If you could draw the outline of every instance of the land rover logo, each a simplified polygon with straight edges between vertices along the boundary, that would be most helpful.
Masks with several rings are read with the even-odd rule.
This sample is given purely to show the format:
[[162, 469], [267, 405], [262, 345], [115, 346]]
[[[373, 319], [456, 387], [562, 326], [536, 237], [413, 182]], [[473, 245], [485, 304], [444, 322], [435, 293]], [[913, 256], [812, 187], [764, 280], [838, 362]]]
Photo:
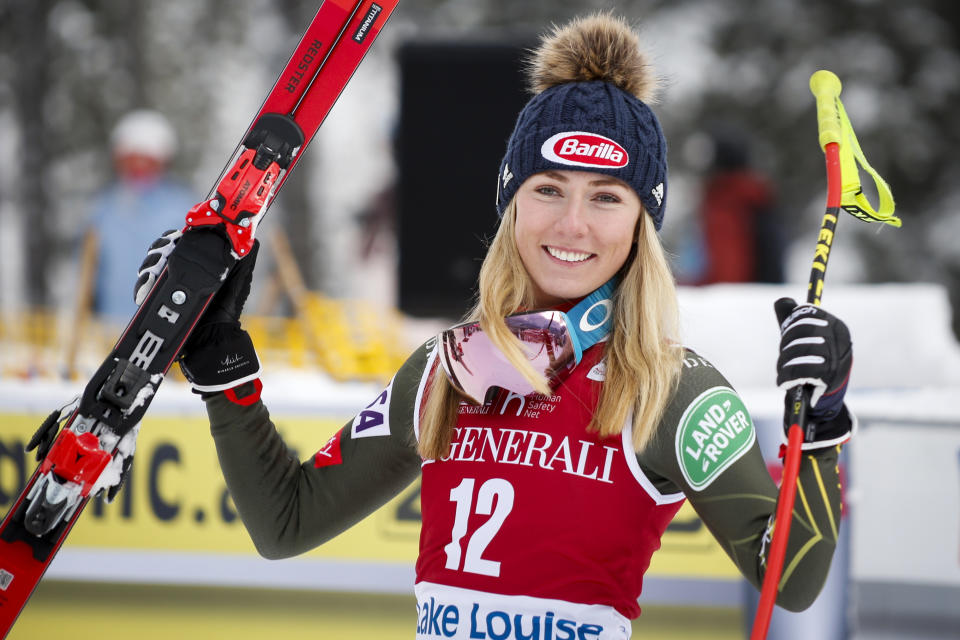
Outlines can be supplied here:
[[725, 470], [749, 450], [756, 438], [755, 431], [747, 409], [733, 390], [727, 387], [715, 387], [704, 392], [689, 405], [681, 418], [676, 437], [676, 455], [684, 477], [694, 490], [700, 491], [707, 487]]

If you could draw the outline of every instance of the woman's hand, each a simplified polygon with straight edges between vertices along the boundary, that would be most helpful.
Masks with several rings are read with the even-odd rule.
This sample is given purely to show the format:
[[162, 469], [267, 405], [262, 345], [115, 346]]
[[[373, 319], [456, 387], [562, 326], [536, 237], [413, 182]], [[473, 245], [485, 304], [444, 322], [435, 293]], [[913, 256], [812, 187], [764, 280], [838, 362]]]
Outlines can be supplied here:
[[[812, 389], [810, 406], [807, 413], [808, 420], [814, 425], [813, 436], [805, 442], [803, 449], [821, 448], [842, 442], [849, 438], [853, 428], [853, 419], [843, 405], [852, 365], [852, 344], [848, 328], [840, 319], [819, 307], [807, 304], [799, 305], [791, 298], [781, 298], [775, 302], [775, 311], [781, 328], [780, 352], [777, 364], [777, 385], [786, 391], [801, 385], [810, 385]], [[786, 400], [789, 414], [790, 401], [789, 394]]]

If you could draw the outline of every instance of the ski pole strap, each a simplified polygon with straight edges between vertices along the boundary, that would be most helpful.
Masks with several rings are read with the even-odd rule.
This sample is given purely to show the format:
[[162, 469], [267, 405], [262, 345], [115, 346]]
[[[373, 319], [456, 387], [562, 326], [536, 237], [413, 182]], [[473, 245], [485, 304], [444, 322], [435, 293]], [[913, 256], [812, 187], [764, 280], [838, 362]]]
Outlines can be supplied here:
[[[899, 228], [903, 222], [893, 214], [895, 205], [890, 187], [866, 159], [842, 104], [838, 97], [837, 104], [845, 137], [840, 146], [841, 171], [843, 178], [841, 208], [858, 218], [867, 222], [880, 222]], [[875, 183], [879, 200], [878, 209], [873, 208], [862, 191], [857, 164], [869, 174]]]
[[[903, 222], [894, 215], [895, 204], [889, 185], [867, 161], [839, 96], [841, 85], [836, 75], [829, 71], [819, 69], [810, 79], [810, 89], [816, 97], [820, 144], [824, 151], [829, 143], [836, 142], [839, 147], [842, 181], [841, 209], [866, 222], [880, 222], [899, 228]], [[863, 169], [873, 179], [878, 193], [879, 204], [875, 209], [862, 191], [859, 168]]]

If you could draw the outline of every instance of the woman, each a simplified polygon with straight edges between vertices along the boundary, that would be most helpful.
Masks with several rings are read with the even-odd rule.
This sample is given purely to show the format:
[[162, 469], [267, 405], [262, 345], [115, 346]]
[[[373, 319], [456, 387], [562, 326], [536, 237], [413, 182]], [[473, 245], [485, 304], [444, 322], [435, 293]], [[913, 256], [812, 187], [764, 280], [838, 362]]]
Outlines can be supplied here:
[[[468, 320], [417, 349], [384, 392], [305, 463], [294, 460], [278, 436], [260, 399], [259, 363], [237, 319], [249, 286], [254, 257], [241, 261], [185, 349], [184, 371], [206, 400], [221, 465], [236, 506], [260, 553], [272, 559], [300, 554], [337, 535], [399, 493], [421, 473], [423, 522], [417, 566], [418, 638], [627, 638], [649, 560], [670, 520], [687, 498], [747, 579], [759, 586], [777, 495], [760, 454], [748, 412], [735, 392], [710, 363], [678, 343], [676, 293], [657, 233], [663, 220], [666, 191], [666, 144], [649, 104], [654, 84], [634, 32], [622, 21], [603, 14], [574, 21], [545, 38], [534, 58], [531, 73], [535, 95], [520, 115], [500, 170], [497, 206], [502, 220], [481, 270], [478, 305]], [[852, 421], [842, 402], [850, 366], [850, 337], [840, 322], [822, 310], [781, 299], [776, 305], [783, 332], [777, 382], [784, 387], [814, 383], [813, 431], [798, 479], [807, 497], [795, 512], [779, 604], [799, 610], [811, 604], [827, 574], [839, 523], [838, 444], [849, 436]], [[217, 369], [229, 353], [230, 371]]]

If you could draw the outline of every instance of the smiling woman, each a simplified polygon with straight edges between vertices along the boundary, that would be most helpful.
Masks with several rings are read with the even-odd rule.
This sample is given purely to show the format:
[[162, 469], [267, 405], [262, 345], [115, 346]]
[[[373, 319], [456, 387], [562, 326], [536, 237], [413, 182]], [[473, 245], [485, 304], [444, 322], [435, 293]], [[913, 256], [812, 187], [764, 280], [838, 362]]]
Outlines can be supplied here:
[[[602, 13], [573, 21], [546, 36], [532, 58], [530, 84], [535, 94], [520, 113], [500, 167], [497, 202], [500, 224], [481, 267], [476, 305], [465, 321], [421, 345], [380, 395], [322, 446], [324, 454], [298, 462], [289, 452], [259, 398], [260, 384], [211, 373], [210, 380], [191, 380], [197, 388], [228, 390], [205, 395], [221, 466], [237, 510], [261, 554], [273, 559], [298, 554], [324, 543], [378, 508], [420, 475], [422, 523], [415, 585], [417, 638], [629, 638], [647, 568], [670, 521], [686, 499], [750, 582], [761, 584], [778, 492], [765, 467], [749, 412], [723, 375], [680, 342], [675, 284], [659, 238], [667, 197], [667, 144], [650, 103], [656, 82], [635, 31], [622, 20]], [[851, 418], [843, 403], [851, 353], [849, 335], [834, 316], [787, 301], [776, 305], [784, 320], [779, 373], [783, 388], [806, 382], [820, 383], [825, 401], [817, 406], [798, 481], [808, 499], [793, 517], [779, 604], [793, 610], [808, 607], [823, 584], [836, 542], [840, 503], [836, 444], [849, 436]], [[228, 345], [211, 344], [185, 357], [186, 370], [207, 370], [191, 360], [230, 354]], [[225, 316], [242, 306], [244, 287], [223, 285], [239, 298], [221, 301]], [[797, 374], [791, 362], [812, 363]]]

